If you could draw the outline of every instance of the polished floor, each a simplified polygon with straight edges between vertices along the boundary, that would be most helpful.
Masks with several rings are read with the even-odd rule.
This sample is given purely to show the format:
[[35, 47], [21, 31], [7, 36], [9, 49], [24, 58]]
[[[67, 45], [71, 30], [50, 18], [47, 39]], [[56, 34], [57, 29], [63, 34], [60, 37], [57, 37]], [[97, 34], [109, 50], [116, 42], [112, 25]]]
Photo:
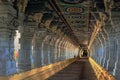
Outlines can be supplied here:
[[52, 76], [47, 79], [48, 80], [97, 80], [97, 77], [96, 77], [94, 72], [92, 68], [88, 59], [89, 58], [83, 58], [75, 62], [63, 69]]

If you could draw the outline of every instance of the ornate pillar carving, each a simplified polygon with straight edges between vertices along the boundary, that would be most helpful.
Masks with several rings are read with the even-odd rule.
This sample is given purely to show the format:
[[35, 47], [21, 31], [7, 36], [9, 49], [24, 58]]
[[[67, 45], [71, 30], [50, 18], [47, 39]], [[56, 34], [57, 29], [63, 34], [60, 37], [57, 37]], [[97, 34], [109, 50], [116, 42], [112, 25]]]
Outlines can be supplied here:
[[59, 36], [57, 36], [55, 40], [55, 45], [54, 43], [55, 47], [55, 53], [54, 51], [55, 62], [59, 61], [58, 60], [58, 46], [59, 40]]
[[64, 40], [63, 47], [63, 52], [62, 55], [63, 53], [62, 57], [64, 61], [66, 58], [66, 40]]
[[101, 66], [105, 67], [106, 54], [106, 45], [105, 38], [101, 32], [99, 35], [99, 39], [101, 40], [103, 47], [103, 56], [104, 56], [101, 62], [102, 63]]
[[63, 38], [61, 36], [58, 46], [58, 60], [61, 61], [62, 48], [61, 49], [62, 40]]
[[[118, 31], [117, 29], [116, 32], [117, 30], [116, 35], [116, 45], [117, 43], [116, 48], [116, 53], [115, 58], [116, 56], [115, 60], [116, 59], [114, 70], [113, 75], [115, 75], [116, 79], [117, 80], [119, 80], [120, 78], [119, 73], [120, 75], [120, 67], [119, 69], [120, 65], [120, 30]], [[118, 27], [119, 27], [119, 26], [118, 25]]]
[[4, 2], [6, 3], [2, 2], [2, 4], [0, 1], [0, 76], [5, 76], [10, 75], [16, 73], [16, 63], [13, 56], [14, 56], [14, 39], [15, 31], [15, 27], [14, 23], [15, 23], [16, 12], [13, 7], [9, 2]]
[[68, 44], [67, 40], [65, 41], [64, 50], [65, 50], [64, 55], [64, 59], [67, 59], [67, 44]]
[[115, 65], [116, 57], [116, 48], [115, 35], [116, 34], [112, 33], [109, 35], [110, 43], [109, 47], [110, 51], [110, 58], [109, 62], [108, 71], [112, 74], [113, 74], [113, 70]]
[[60, 59], [62, 62], [64, 55], [64, 38], [62, 38], [60, 45]]
[[49, 54], [50, 50], [50, 45], [48, 43], [50, 39], [50, 36], [48, 35], [47, 34], [43, 42], [43, 54], [44, 58], [43, 62], [44, 60], [44, 65], [48, 65], [49, 64], [50, 56], [50, 52]]
[[99, 54], [100, 56], [99, 49], [100, 49], [99, 44], [97, 39], [95, 38], [94, 42], [95, 54], [95, 58], [96, 62], [100, 64], [100, 57]]
[[20, 30], [21, 36], [19, 43], [20, 41], [20, 47], [18, 61], [18, 70], [19, 72], [26, 71], [31, 69], [31, 63], [32, 49], [32, 41], [34, 34], [36, 25], [37, 27], [38, 25], [38, 23], [34, 23], [28, 22], [27, 24], [26, 22], [26, 26], [25, 24], [23, 28], [22, 26]]
[[56, 53], [57, 53], [56, 50], [55, 43], [56, 39], [56, 35], [52, 33], [51, 34], [50, 48], [50, 59], [51, 63], [57, 62], [55, 61]]
[[96, 40], [98, 47], [98, 51], [97, 49], [98, 53], [99, 63], [101, 65], [102, 64], [103, 54], [103, 46], [101, 41], [99, 37], [100, 36], [96, 36], [95, 40]]
[[110, 57], [110, 48], [109, 50], [110, 42], [108, 36], [108, 34], [104, 28], [103, 27], [102, 32], [104, 39], [105, 43], [106, 47], [105, 45], [106, 55], [105, 53], [106, 57], [104, 67], [107, 71], [108, 69]]
[[61, 40], [59, 36], [56, 40], [55, 45], [55, 50], [56, 54], [55, 58], [56, 62], [59, 61], [60, 52], [59, 47], [60, 40]]
[[32, 53], [33, 57], [33, 62], [34, 60], [33, 64], [33, 68], [37, 68], [43, 65], [44, 63], [44, 59], [43, 61], [44, 57], [43, 54], [44, 56], [43, 49], [43, 41], [46, 36], [46, 31], [48, 30], [44, 28], [45, 29], [41, 29], [35, 32], [33, 40], [32, 44], [33, 42], [33, 55]]

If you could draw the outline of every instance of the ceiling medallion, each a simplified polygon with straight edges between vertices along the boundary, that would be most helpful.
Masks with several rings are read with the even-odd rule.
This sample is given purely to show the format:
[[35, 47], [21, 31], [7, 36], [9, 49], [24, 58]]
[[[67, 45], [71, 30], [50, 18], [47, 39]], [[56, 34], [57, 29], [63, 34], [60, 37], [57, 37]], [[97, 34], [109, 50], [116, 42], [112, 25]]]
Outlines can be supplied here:
[[69, 4], [75, 4], [83, 2], [85, 0], [60, 0], [63, 2]]
[[67, 10], [66, 11], [70, 13], [82, 13], [83, 12], [83, 8], [79, 7], [69, 7], [65, 9]]

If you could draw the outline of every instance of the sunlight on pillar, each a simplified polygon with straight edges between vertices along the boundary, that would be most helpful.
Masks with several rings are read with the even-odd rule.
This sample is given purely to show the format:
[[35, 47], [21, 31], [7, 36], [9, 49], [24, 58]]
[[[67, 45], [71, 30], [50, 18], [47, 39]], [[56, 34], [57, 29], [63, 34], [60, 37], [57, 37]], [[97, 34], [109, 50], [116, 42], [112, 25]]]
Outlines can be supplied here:
[[42, 49], [41, 54], [41, 61], [43, 67], [44, 64], [44, 56], [43, 52], [44, 42], [42, 42], [42, 47], [41, 51]]
[[[19, 52], [18, 54], [20, 47], [19, 40], [21, 35], [20, 34], [18, 30], [16, 30], [16, 34], [14, 38], [14, 58], [16, 62], [16, 67], [18, 67], [18, 60]], [[18, 71], [18, 70], [17, 69], [17, 71]]]
[[30, 56], [31, 64], [31, 68], [34, 68], [34, 64], [33, 53], [33, 44], [32, 47], [32, 54]]
[[119, 59], [118, 54], [119, 56], [118, 51], [116, 56], [117, 58], [116, 59], [115, 66], [113, 70], [113, 74], [115, 77], [117, 68], [118, 61], [118, 57]]
[[48, 64], [52, 63], [51, 62], [50, 55], [51, 53], [52, 55], [52, 52], [50, 53], [50, 45], [48, 48]]

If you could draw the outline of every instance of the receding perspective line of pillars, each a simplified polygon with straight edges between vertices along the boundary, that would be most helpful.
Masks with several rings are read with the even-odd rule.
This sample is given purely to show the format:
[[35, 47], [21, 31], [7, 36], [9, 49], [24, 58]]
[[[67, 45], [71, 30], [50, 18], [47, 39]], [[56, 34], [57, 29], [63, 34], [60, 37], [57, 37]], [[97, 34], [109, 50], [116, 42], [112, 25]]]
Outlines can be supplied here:
[[120, 26], [119, 28], [120, 24], [119, 22], [120, 18], [120, 14], [117, 14], [120, 12], [115, 11], [111, 11], [111, 13], [110, 20], [107, 21], [103, 27], [102, 29], [101, 27], [101, 29], [97, 35], [90, 49], [91, 55], [91, 57], [103, 67], [111, 74], [114, 75], [117, 80], [119, 80], [120, 78], [119, 76], [120, 72], [119, 65], [120, 67], [120, 53], [119, 49], [120, 51], [119, 47], [120, 49], [119, 43], [120, 45]]
[[[79, 46], [74, 44], [73, 42], [69, 40], [67, 36], [62, 36], [49, 30], [49, 29], [44, 26], [40, 24], [40, 21], [36, 22], [29, 22], [31, 21], [26, 22], [24, 21], [25, 15], [21, 10], [18, 15], [19, 16], [17, 21], [17, 19], [14, 20], [19, 23], [17, 25], [10, 23], [17, 15], [16, 11], [11, 4], [12, 3], [6, 2], [5, 4], [3, 3], [0, 4], [0, 76], [4, 76], [11, 75], [17, 73], [23, 72], [36, 68], [46, 65], [54, 63], [59, 61], [66, 60], [72, 58], [74, 58], [74, 56], [78, 56]], [[14, 58], [14, 52], [16, 48], [15, 49], [14, 45], [20, 45], [18, 52], [18, 58], [16, 61]], [[20, 38], [18, 40], [19, 43], [15, 43], [14, 41], [17, 35], [16, 36], [16, 31], [20, 34]], [[42, 19], [43, 14], [39, 15], [39, 17], [41, 17], [41, 21]], [[11, 24], [8, 24], [9, 23]]]

